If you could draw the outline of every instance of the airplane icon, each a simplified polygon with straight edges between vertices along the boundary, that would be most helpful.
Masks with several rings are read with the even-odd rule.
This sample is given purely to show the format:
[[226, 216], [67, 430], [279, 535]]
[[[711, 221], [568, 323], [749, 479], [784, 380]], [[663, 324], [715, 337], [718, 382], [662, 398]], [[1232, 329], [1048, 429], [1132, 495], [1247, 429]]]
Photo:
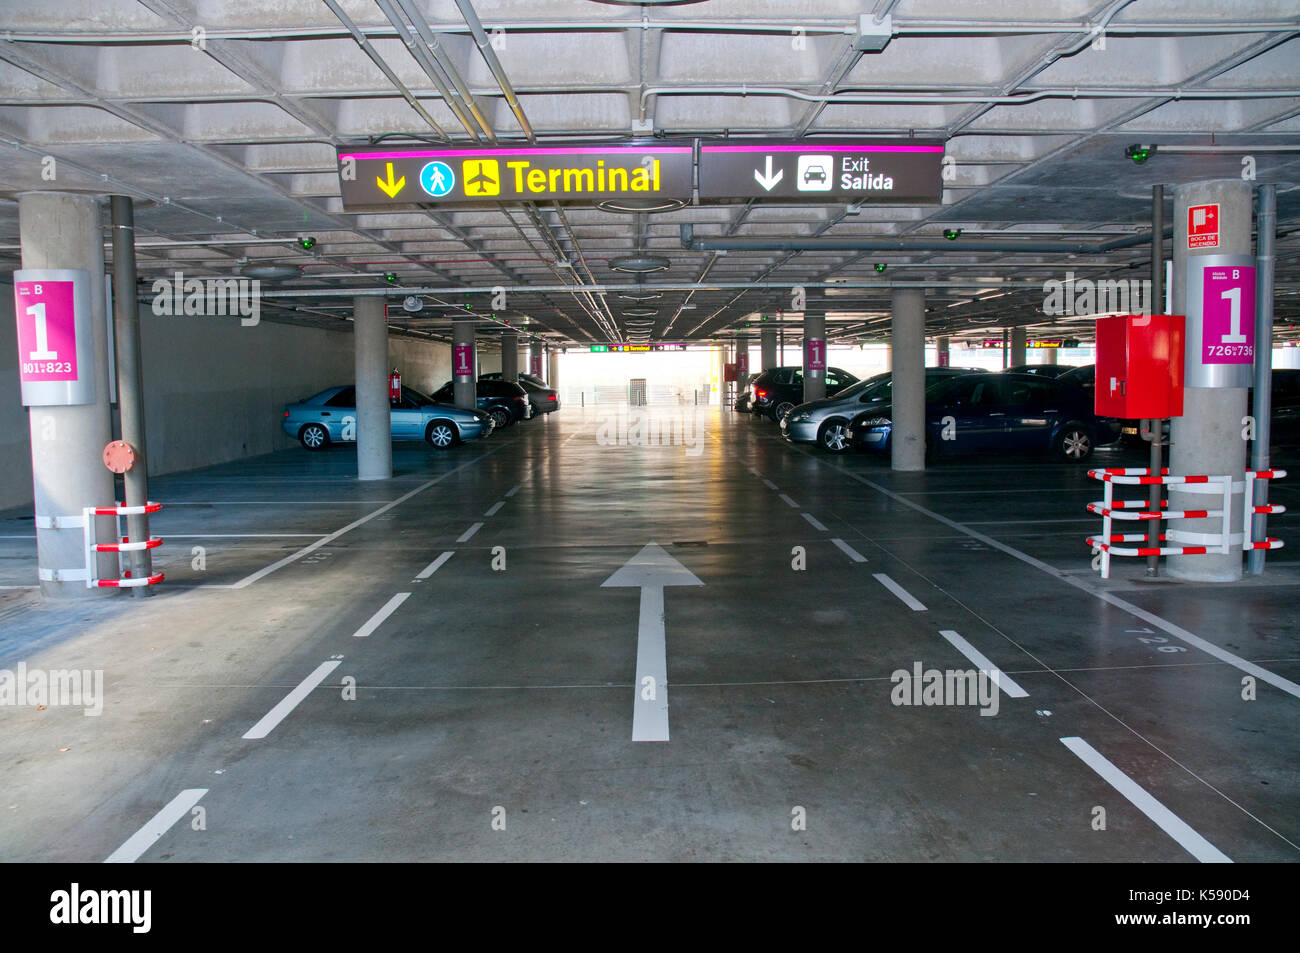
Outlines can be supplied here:
[[465, 160], [463, 164], [464, 188], [466, 196], [495, 196], [500, 194], [500, 177], [498, 160], [493, 159]]

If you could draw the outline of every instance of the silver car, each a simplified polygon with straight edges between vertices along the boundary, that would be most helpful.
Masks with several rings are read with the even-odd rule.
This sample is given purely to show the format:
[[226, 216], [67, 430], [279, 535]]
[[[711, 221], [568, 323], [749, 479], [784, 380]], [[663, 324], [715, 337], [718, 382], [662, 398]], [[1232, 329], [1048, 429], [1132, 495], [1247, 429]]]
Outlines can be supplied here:
[[[887, 372], [853, 384], [831, 397], [798, 405], [781, 419], [780, 426], [783, 437], [793, 442], [815, 443], [829, 452], [840, 453], [848, 450], [852, 447], [849, 425], [853, 418], [874, 404], [886, 406], [892, 402], [892, 374]], [[942, 367], [925, 368], [926, 386], [944, 378], [971, 373], [974, 369]]]

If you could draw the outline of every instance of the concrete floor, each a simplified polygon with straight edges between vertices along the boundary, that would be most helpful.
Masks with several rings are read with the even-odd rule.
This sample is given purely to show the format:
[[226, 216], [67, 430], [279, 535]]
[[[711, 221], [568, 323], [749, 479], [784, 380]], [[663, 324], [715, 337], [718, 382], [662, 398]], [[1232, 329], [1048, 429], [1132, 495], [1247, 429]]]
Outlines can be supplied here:
[[[1082, 538], [1100, 527], [1083, 505], [1102, 494], [1081, 468], [1032, 458], [948, 460], [925, 474], [900, 474], [872, 456], [832, 457], [780, 442], [774, 425], [712, 409], [701, 446], [602, 446], [596, 412], [573, 408], [446, 454], [398, 444], [393, 480], [357, 484], [352, 450], [310, 454], [299, 449], [153, 481], [166, 582], [153, 598], [43, 605], [31, 588], [0, 589], [0, 668], [103, 669], [107, 696], [100, 718], [69, 707], [0, 707], [0, 861], [100, 861], [121, 848], [142, 861], [620, 860], [1186, 861], [1218, 851], [1235, 861], [1300, 861], [1300, 640], [1294, 610], [1300, 575], [1288, 549], [1273, 555], [1267, 575], [1232, 587], [1145, 581], [1135, 561], [1117, 561], [1113, 580], [1098, 581]], [[664, 589], [671, 741], [632, 742], [640, 591], [601, 584], [653, 540], [704, 584]], [[969, 706], [893, 705], [894, 670], [976, 668], [941, 632], [955, 632], [1028, 693], [1001, 697], [996, 717]], [[27, 587], [35, 574], [30, 513], [0, 513], [0, 585]], [[1158, 825], [1061, 740], [1077, 736], [1179, 820]], [[338, 662], [263, 739], [242, 737], [315, 671]], [[196, 791], [156, 833], [132, 838], [183, 791]], [[1142, 465], [1138, 454], [1103, 450], [1092, 465]], [[1300, 507], [1299, 495], [1281, 481], [1272, 499]], [[1257, 673], [1257, 700], [1242, 700], [1242, 677]], [[807, 570], [792, 569], [794, 546], [806, 548]], [[504, 547], [506, 569], [492, 569], [493, 547]], [[1272, 528], [1287, 539], [1288, 516]]]

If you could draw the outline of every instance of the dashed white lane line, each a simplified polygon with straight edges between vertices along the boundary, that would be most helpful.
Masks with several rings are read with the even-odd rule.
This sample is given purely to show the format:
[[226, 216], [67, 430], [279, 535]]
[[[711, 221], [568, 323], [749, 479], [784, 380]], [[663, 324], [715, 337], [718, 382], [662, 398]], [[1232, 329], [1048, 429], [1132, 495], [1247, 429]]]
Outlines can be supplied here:
[[191, 810], [208, 791], [208, 789], [187, 789], [182, 791], [106, 859], [103, 863], [133, 863], [161, 838], [175, 823], [188, 814]]
[[323, 537], [295, 552], [255, 572], [232, 584], [202, 584], [198, 588], [242, 589], [324, 546], [343, 535], [379, 516], [396, 506], [408, 500], [456, 472], [479, 462], [487, 456], [497, 452], [503, 448], [496, 448], [471, 459], [420, 485], [366, 515]]
[[410, 592], [402, 592], [396, 594], [367, 621], [363, 626], [353, 633], [353, 637], [365, 638], [372, 634], [411, 594]]
[[270, 711], [242, 736], [244, 739], [255, 740], [265, 738], [312, 691], [336, 668], [342, 663], [338, 660], [332, 660], [321, 664]]
[[810, 514], [806, 512], [802, 512], [800, 515], [811, 525], [816, 529], [823, 532], [828, 531], [828, 528]]
[[455, 554], [453, 550], [444, 552], [416, 575], [415, 580], [423, 580], [428, 578]]
[[883, 573], [874, 573], [873, 577], [914, 611], [927, 611], [926, 606], [921, 603], [906, 590], [889, 576]]
[[940, 634], [979, 669], [987, 674], [1004, 694], [1016, 698], [1027, 697], [1028, 693], [1013, 680], [999, 669], [985, 656], [959, 634], [952, 630], [942, 630]]
[[799, 504], [784, 492], [778, 495], [786, 504], [795, 509], [799, 509]]
[[1214, 863], [1233, 863], [1228, 857], [1080, 737], [1061, 737], [1061, 742], [1160, 828], [1199, 861]]
[[763, 483], [770, 489], [775, 491], [779, 489], [777, 485], [767, 478], [761, 478]]
[[473, 524], [459, 537], [456, 540], [457, 543], [467, 542], [471, 538], [481, 529], [484, 523], [480, 521]]
[[504, 495], [508, 498], [512, 497], [522, 488], [522, 484], [518, 484], [513, 487], [508, 491]]
[[493, 516], [505, 505], [505, 501], [502, 500], [497, 502], [484, 513], [485, 518]]
[[854, 562], [861, 563], [867, 562], [866, 557], [862, 556], [859, 552], [840, 538], [832, 538], [831, 542], [838, 548], [851, 558]]

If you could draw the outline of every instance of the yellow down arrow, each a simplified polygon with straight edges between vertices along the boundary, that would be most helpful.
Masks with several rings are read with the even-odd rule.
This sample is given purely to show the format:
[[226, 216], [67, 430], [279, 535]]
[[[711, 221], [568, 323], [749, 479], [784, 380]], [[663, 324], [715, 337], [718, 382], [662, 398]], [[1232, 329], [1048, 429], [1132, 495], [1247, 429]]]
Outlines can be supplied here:
[[393, 176], [394, 171], [392, 162], [386, 163], [387, 181], [382, 178], [377, 177], [376, 181], [379, 188], [387, 194], [392, 199], [405, 187], [406, 179], [404, 175], [395, 182]]

